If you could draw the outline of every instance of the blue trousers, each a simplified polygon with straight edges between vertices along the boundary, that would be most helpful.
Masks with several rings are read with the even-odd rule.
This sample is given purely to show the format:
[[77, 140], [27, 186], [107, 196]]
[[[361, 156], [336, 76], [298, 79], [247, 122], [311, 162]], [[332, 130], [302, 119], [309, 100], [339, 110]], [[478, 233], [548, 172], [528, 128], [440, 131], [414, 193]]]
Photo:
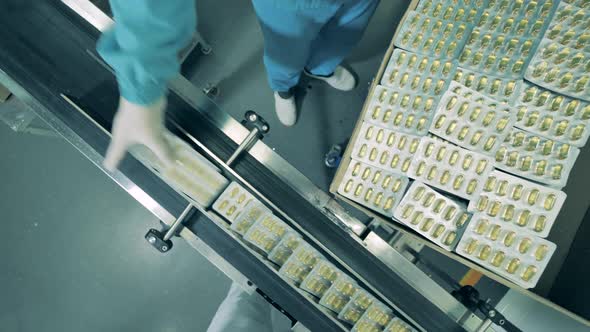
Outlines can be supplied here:
[[271, 89], [275, 91], [286, 91], [298, 84], [302, 71], [306, 69], [316, 75], [330, 75], [349, 53], [361, 38], [380, 0], [349, 0], [333, 1], [334, 4], [324, 6], [320, 8], [283, 8], [268, 0], [253, 0], [254, 8], [258, 16], [264, 38], [264, 63], [266, 68]]

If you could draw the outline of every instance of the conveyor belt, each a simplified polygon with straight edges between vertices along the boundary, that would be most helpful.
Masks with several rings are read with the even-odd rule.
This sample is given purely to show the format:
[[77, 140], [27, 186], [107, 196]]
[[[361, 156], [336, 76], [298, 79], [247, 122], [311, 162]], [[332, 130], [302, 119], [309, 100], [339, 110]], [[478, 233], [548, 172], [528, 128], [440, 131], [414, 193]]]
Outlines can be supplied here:
[[[63, 11], [67, 10], [52, 1], [5, 1], [0, 16], [3, 29], [0, 30], [0, 68], [10, 77], [23, 87], [45, 108], [53, 113], [96, 151], [102, 155], [108, 143], [108, 137], [83, 115], [74, 111], [59, 95], [63, 93], [73, 97], [92, 117], [94, 121], [108, 129], [114, 113], [117, 100], [116, 85], [112, 75], [86, 53], [86, 49], [92, 49], [96, 38], [84, 24]], [[296, 192], [286, 185], [255, 159], [247, 155], [236, 163], [235, 170], [264, 195], [272, 198], [274, 203], [352, 269], [388, 299], [429, 331], [459, 331], [463, 329], [402, 279]], [[196, 138], [222, 159], [226, 160], [237, 145], [220, 130], [209, 123], [204, 115], [194, 110], [177, 96], [171, 93], [169, 104], [170, 113]], [[178, 215], [186, 203], [182, 198], [158, 178], [131, 158], [127, 158], [121, 167], [121, 171], [171, 213]], [[236, 241], [219, 243], [225, 236], [214, 228], [200, 229], [197, 221], [192, 230], [213, 248], [224, 249], [230, 262], [239, 263], [236, 258], [238, 252], [227, 249]], [[297, 299], [297, 295], [288, 293], [285, 288], [279, 291], [268, 289], [264, 293], [282, 294]], [[290, 301], [274, 298], [278, 303], [299, 312], [305, 309], [296, 309]], [[316, 328], [331, 329], [329, 323], [318, 320]], [[242, 269], [251, 269], [257, 266], [245, 264]], [[280, 284], [259, 285], [262, 289]], [[246, 275], [253, 275], [253, 271], [242, 271]]]

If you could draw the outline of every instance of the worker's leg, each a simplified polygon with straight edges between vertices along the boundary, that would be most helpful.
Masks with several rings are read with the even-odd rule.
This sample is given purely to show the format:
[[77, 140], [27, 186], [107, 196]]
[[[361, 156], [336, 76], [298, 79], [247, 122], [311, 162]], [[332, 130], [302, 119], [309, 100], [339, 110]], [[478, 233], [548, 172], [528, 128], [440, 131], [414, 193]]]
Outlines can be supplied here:
[[338, 66], [360, 40], [380, 0], [348, 0], [338, 11], [332, 19], [322, 28], [317, 39], [313, 43], [309, 60], [305, 66], [313, 75], [327, 76], [332, 74]]
[[273, 328], [271, 318], [271, 306], [257, 293], [250, 295], [244, 292], [237, 283], [233, 283], [231, 286], [227, 296], [221, 304], [211, 322], [207, 332], [248, 331], [273, 332]]
[[308, 62], [311, 46], [323, 26], [337, 13], [341, 5], [331, 5], [320, 8], [287, 8], [278, 6], [275, 1], [263, 0], [253, 0], [253, 5], [258, 17], [264, 38], [264, 61], [271, 90], [279, 92], [285, 92], [296, 85], [305, 66]]

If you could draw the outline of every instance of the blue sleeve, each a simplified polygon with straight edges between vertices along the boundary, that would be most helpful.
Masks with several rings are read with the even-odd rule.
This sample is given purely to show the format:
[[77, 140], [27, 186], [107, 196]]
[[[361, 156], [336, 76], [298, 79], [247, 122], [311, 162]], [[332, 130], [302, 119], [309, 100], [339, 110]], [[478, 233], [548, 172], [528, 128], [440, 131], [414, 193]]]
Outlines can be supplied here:
[[196, 29], [196, 17], [195, 0], [110, 0], [111, 8], [114, 15], [115, 23], [111, 29], [104, 32], [97, 44], [97, 50], [106, 62], [115, 69], [121, 96], [133, 103], [144, 105], [150, 104], [165, 94], [167, 83], [179, 74], [180, 68], [178, 54], [181, 49], [188, 45]]

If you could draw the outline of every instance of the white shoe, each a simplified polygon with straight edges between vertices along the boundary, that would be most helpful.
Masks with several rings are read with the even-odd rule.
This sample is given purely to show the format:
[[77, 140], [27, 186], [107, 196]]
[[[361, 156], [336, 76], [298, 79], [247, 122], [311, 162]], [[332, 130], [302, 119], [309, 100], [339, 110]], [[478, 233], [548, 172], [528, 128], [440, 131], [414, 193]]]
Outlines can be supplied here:
[[280, 122], [284, 125], [289, 127], [295, 125], [297, 118], [297, 112], [294, 95], [288, 98], [283, 98], [277, 93], [279, 92], [274, 92], [275, 103], [275, 107], [276, 113]]
[[324, 81], [335, 89], [343, 91], [349, 91], [355, 88], [357, 82], [355, 78], [350, 71], [343, 67], [339, 65], [334, 71], [332, 75], [328, 77], [314, 75], [306, 70], [303, 71], [306, 75], [316, 79]]

